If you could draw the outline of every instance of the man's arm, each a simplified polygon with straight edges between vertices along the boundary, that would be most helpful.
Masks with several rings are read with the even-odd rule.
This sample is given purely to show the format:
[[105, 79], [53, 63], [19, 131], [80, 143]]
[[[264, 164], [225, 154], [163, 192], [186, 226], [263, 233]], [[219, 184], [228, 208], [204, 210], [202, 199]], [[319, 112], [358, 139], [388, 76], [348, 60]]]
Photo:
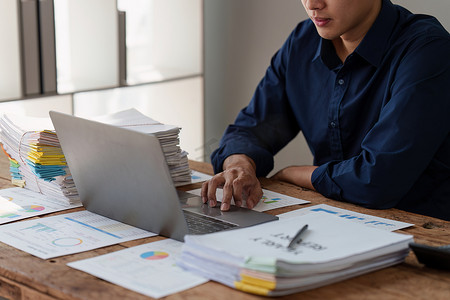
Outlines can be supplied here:
[[[342, 161], [331, 161], [321, 165], [313, 172], [312, 181], [316, 190], [326, 197], [350, 202], [372, 208], [383, 209], [393, 207], [408, 209], [419, 207], [419, 201], [425, 201], [424, 193], [430, 193], [444, 183], [448, 173], [448, 154], [443, 154], [448, 147], [450, 124], [448, 120], [450, 109], [449, 97], [450, 93], [450, 80], [449, 55], [450, 43], [449, 39], [435, 39], [430, 35], [425, 42], [411, 47], [408, 54], [403, 56], [397, 68], [389, 90], [390, 98], [383, 106], [378, 120], [363, 139], [360, 154]], [[429, 208], [434, 205], [434, 212], [439, 211], [437, 204], [430, 204]], [[407, 202], [400, 203], [406, 196], [410, 196]], [[420, 190], [422, 199], [417, 198]]]
[[221, 210], [228, 210], [232, 195], [237, 205], [241, 205], [245, 198], [248, 208], [253, 208], [262, 197], [262, 191], [257, 177], [266, 176], [273, 168], [273, 156], [298, 134], [300, 128], [294, 115], [292, 107], [287, 97], [285, 82], [285, 75], [290, 55], [292, 41], [306, 23], [302, 22], [291, 34], [281, 48], [272, 58], [271, 63], [265, 75], [258, 85], [251, 101], [238, 115], [234, 123], [227, 128], [220, 142], [219, 148], [211, 155], [211, 162], [217, 175], [203, 185], [202, 190], [203, 202], [209, 201], [211, 205], [217, 205], [215, 194], [218, 187], [224, 187], [224, 198]]
[[312, 184], [311, 179], [312, 174], [317, 167], [318, 166], [290, 166], [281, 170], [271, 177], [273, 179], [287, 182], [295, 185], [313, 190], [316, 190]]

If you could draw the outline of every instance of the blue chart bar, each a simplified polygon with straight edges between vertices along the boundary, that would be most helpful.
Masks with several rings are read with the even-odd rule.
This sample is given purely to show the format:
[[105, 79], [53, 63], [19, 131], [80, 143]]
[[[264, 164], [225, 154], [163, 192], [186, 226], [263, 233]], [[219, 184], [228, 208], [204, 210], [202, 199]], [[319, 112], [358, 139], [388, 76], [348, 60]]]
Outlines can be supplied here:
[[68, 217], [65, 217], [65, 219], [69, 220], [82, 225], [90, 228], [96, 230], [105, 234], [107, 234], [116, 238], [122, 239], [121, 238], [121, 237], [108, 232], [98, 228], [85, 223], [79, 221]]
[[57, 231], [57, 230], [41, 223], [36, 223], [38, 224], [22, 229], [23, 230], [29, 230], [27, 229], [33, 230], [37, 232], [46, 232], [48, 233]]
[[20, 217], [20, 215], [13, 213], [6, 213], [8, 214], [0, 215], [0, 218], [13, 218]]

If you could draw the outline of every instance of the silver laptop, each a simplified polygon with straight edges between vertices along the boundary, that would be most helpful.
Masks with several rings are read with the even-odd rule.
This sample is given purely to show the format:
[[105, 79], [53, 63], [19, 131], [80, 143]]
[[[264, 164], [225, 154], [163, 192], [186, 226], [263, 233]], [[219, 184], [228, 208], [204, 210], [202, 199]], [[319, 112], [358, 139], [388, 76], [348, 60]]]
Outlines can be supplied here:
[[57, 112], [51, 111], [50, 115], [83, 205], [89, 211], [168, 237], [182, 241], [185, 234], [197, 234], [248, 226], [278, 219], [278, 217], [244, 208], [233, 206], [226, 212], [220, 211], [220, 203], [214, 207], [202, 203], [201, 197], [183, 192], [178, 193], [174, 185], [158, 139], [154, 136]]

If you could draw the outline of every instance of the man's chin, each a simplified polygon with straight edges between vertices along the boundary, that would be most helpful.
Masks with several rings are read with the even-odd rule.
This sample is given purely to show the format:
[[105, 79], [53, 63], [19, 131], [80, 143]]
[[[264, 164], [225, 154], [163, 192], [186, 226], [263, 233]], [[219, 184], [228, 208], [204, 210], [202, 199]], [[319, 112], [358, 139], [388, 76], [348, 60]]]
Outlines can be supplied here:
[[318, 28], [316, 27], [318, 34], [324, 39], [330, 40], [334, 40], [340, 38], [340, 35], [334, 31], [329, 30], [322, 28]]

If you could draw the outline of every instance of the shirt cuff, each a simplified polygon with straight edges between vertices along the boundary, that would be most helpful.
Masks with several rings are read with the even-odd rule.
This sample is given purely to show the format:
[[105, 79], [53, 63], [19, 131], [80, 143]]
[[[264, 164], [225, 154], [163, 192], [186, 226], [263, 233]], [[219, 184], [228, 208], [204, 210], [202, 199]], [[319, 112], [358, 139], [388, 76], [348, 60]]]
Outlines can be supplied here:
[[329, 163], [327, 163], [320, 166], [313, 171], [311, 178], [312, 184], [316, 191], [328, 198], [342, 201], [342, 191], [340, 187], [332, 180], [330, 168], [333, 166]]

